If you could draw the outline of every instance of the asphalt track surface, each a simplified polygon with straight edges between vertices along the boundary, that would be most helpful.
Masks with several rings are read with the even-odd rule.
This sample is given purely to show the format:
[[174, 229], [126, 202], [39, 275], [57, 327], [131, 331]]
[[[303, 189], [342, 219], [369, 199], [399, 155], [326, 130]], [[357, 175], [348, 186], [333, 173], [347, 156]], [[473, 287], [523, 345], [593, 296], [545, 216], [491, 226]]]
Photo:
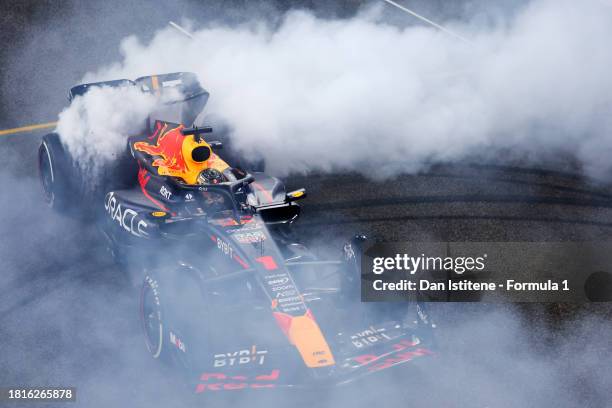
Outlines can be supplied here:
[[[54, 214], [41, 201], [34, 158], [42, 132], [5, 136], [0, 142], [0, 153], [9, 160], [2, 175], [2, 281], [3, 295], [0, 301], [0, 335], [2, 341], [0, 385], [76, 385], [79, 390], [79, 406], [110, 406], [128, 401], [135, 406], [162, 406], [179, 402], [185, 406], [205, 406], [208, 400], [192, 400], [181, 386], [146, 355], [137, 319], [136, 292], [115, 269], [94, 228]], [[303, 407], [322, 400], [326, 406], [369, 406], [383, 399], [391, 406], [519, 406], [525, 401], [547, 404], [567, 392], [592, 406], [600, 406], [609, 390], [602, 382], [610, 377], [609, 356], [610, 307], [602, 304], [583, 307], [556, 305], [499, 306], [479, 304], [443, 304], [436, 307], [444, 359], [437, 360], [424, 370], [411, 366], [339, 390], [299, 391], [252, 394], [240, 393], [213, 398], [214, 404], [248, 404], [288, 403]], [[440, 166], [420, 175], [402, 175], [393, 180], [372, 181], [353, 174], [294, 176], [287, 180], [289, 187], [306, 187], [309, 193], [297, 228], [307, 242], [328, 254], [338, 254], [343, 241], [358, 231], [378, 240], [507, 241], [607, 240], [612, 232], [612, 198], [610, 190], [589, 184], [576, 175], [536, 169], [463, 164]], [[516, 390], [531, 386], [529, 398]], [[507, 342], [511, 336], [521, 336], [520, 341]]]

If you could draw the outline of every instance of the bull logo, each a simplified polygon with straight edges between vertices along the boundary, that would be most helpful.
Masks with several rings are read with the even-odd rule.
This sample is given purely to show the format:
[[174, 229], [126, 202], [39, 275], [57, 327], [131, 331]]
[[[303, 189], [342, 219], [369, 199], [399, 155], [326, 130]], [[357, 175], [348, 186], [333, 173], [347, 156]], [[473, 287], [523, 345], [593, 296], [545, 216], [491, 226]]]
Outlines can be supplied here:
[[148, 154], [156, 158], [151, 162], [152, 166], [157, 167], [159, 175], [169, 176], [181, 178], [186, 184], [196, 184], [198, 176], [202, 170], [212, 167], [222, 171], [229, 166], [213, 153], [209, 144], [202, 139], [197, 141], [192, 135], [185, 136], [182, 132], [183, 124], [170, 129], [167, 123], [156, 122], [156, 132], [148, 139], [155, 140], [153, 144], [143, 141], [134, 143], [134, 149]]

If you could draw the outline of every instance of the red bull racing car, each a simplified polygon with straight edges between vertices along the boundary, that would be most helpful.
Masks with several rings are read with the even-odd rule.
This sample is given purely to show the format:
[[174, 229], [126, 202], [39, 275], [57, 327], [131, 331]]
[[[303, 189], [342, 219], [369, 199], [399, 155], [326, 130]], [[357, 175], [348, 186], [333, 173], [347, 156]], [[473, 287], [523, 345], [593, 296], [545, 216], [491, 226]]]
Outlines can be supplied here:
[[314, 384], [339, 384], [431, 355], [432, 324], [422, 304], [372, 304], [360, 302], [360, 253], [365, 237], [357, 236], [345, 244], [338, 260], [321, 260], [294, 237], [291, 227], [301, 212], [297, 201], [307, 197], [304, 189], [287, 192], [281, 180], [261, 172], [261, 161], [246, 160], [224, 146], [228, 136], [216, 135], [210, 127], [193, 127], [194, 121], [209, 97], [192, 73], [173, 73], [126, 80], [80, 85], [71, 89], [70, 98], [78, 98], [93, 86], [136, 87], [143, 92], [162, 93], [173, 87], [181, 97], [166, 107], [176, 115], [172, 119], [159, 112], [151, 115], [140, 134], [126, 137], [126, 153], [108, 165], [93, 188], [83, 181], [82, 170], [68, 152], [57, 133], [44, 136], [39, 151], [40, 176], [47, 202], [60, 212], [94, 216], [118, 264], [140, 282], [140, 312], [146, 347], [152, 356], [183, 372], [194, 393], [203, 393]]

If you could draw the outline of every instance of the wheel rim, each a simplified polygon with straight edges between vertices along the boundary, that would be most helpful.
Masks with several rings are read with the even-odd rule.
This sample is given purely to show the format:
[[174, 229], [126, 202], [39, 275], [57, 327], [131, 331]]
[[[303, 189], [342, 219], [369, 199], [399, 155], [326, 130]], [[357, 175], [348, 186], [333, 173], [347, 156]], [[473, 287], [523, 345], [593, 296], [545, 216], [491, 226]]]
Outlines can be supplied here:
[[53, 170], [52, 165], [50, 159], [49, 152], [44, 142], [39, 154], [39, 161], [40, 177], [41, 183], [43, 187], [44, 197], [45, 201], [49, 204], [53, 204], [54, 198], [53, 190], [52, 190], [54, 178]]
[[142, 327], [144, 332], [147, 348], [154, 358], [157, 358], [161, 355], [162, 345], [163, 326], [161, 318], [161, 313], [156, 301], [156, 296], [149, 283], [144, 283], [141, 296], [141, 315]]

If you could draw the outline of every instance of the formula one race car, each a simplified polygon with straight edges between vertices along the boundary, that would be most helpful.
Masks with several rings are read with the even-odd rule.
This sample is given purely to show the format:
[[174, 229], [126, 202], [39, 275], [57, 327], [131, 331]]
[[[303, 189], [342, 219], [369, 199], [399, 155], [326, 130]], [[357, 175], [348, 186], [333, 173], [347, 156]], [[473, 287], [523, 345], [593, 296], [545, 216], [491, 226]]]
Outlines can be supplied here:
[[[86, 207], [87, 212], [100, 214], [100, 227], [117, 262], [141, 278], [140, 310], [147, 347], [152, 356], [183, 372], [196, 393], [288, 386], [317, 383], [338, 384], [432, 354], [431, 322], [422, 304], [369, 304], [360, 302], [360, 259], [364, 236], [357, 236], [345, 244], [339, 260], [324, 261], [295, 239], [291, 226], [301, 213], [297, 201], [306, 197], [304, 189], [287, 192], [281, 180], [253, 170], [262, 163], [235, 158], [248, 166], [231, 165], [220, 155], [223, 144], [208, 127], [193, 127], [193, 122], [208, 97], [192, 73], [177, 73], [78, 86], [70, 90], [73, 99], [95, 86], [136, 86], [144, 92], [164, 92], [178, 86], [182, 98], [171, 105], [181, 116], [172, 122], [158, 113], [148, 119], [141, 134], [127, 137], [126, 157], [118, 158], [103, 174], [117, 176], [98, 183], [104, 193], [90, 195], [100, 201]], [[77, 207], [76, 197], [84, 197], [79, 168], [67, 152], [56, 133], [44, 136], [39, 154], [41, 180], [48, 202], [56, 209], [70, 213], [70, 206]]]

